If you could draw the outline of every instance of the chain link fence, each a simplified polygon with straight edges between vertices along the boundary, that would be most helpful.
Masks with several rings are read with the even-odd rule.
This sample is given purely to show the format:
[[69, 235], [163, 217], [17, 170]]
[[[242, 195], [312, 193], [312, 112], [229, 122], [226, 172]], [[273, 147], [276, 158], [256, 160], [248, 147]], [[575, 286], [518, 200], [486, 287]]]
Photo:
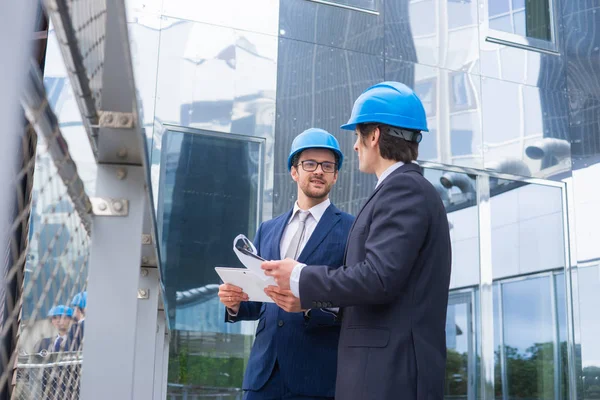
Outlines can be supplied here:
[[[14, 207], [7, 223], [10, 228], [7, 250], [4, 255], [5, 267], [0, 296], [0, 338], [0, 395], [1, 399], [78, 399], [83, 359], [85, 315], [87, 306], [87, 283], [91, 225], [91, 204], [59, 126], [58, 119], [51, 108], [37, 66], [32, 65], [21, 99], [24, 124], [18, 160], [20, 167], [11, 191], [15, 188]], [[71, 85], [93, 153], [97, 156], [96, 141], [101, 105], [106, 23], [106, 0], [43, 0], [43, 5], [53, 25]]]
[[89, 137], [93, 152], [97, 155], [97, 146], [96, 142], [102, 98], [102, 80], [105, 57], [106, 15], [106, 0], [43, 0], [42, 2], [54, 26], [64, 59], [78, 104], [86, 131]]
[[[85, 312], [87, 305], [86, 284], [90, 239], [86, 224], [76, 209], [76, 201], [72, 198], [74, 179], [65, 182], [59, 171], [72, 162], [58, 129], [50, 137], [38, 136], [29, 129], [31, 137], [37, 140], [34, 158], [25, 163], [21, 174], [34, 177], [29, 201], [20, 202], [18, 215], [22, 224], [28, 220], [26, 247], [16, 259], [21, 261], [14, 264], [11, 270], [18, 275], [22, 270], [22, 288], [19, 307], [15, 307], [11, 317], [19, 322], [12, 399], [78, 399], [84, 337]], [[63, 156], [59, 159], [53, 157], [52, 148], [61, 145]]]
[[37, 66], [33, 64], [21, 99], [24, 115], [29, 123], [24, 127], [19, 157], [21, 167], [16, 177], [15, 207], [9, 233], [9, 251], [5, 260], [8, 267], [5, 274], [0, 337], [5, 338], [0, 350], [1, 369], [0, 388], [4, 393], [9, 392], [11, 399], [78, 399], [83, 353], [85, 317], [87, 306], [86, 288], [91, 226], [91, 204], [70, 154], [67, 143], [61, 133], [57, 119], [49, 105]]

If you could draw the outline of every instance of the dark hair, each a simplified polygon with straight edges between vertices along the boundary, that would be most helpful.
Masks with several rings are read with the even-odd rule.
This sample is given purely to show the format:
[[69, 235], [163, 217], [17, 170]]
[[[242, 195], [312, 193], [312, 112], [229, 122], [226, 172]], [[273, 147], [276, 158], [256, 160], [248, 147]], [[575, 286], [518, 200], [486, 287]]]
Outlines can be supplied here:
[[407, 141], [401, 138], [393, 136], [389, 134], [390, 126], [373, 123], [357, 124], [358, 130], [361, 136], [361, 140], [364, 144], [368, 136], [378, 127], [380, 131], [379, 142], [379, 148], [381, 156], [385, 159], [400, 161], [404, 163], [410, 163], [418, 158], [418, 143]]
[[[297, 152], [292, 158], [292, 166], [297, 167], [299, 163], [299, 160], [301, 155], [304, 150]], [[338, 164], [339, 166], [339, 156], [335, 151], [331, 150], [330, 150], [334, 156], [335, 158], [336, 167]], [[318, 149], [320, 148], [315, 148]]]

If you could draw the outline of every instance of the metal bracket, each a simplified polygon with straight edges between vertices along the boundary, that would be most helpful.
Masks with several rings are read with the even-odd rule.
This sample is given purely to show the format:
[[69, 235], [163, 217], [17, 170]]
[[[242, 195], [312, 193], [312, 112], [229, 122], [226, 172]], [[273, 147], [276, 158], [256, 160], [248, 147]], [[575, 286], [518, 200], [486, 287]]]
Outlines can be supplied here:
[[93, 215], [98, 216], [127, 216], [129, 207], [129, 201], [126, 199], [104, 198], [98, 197], [91, 197], [90, 201], [92, 205], [92, 211]]
[[152, 235], [150, 234], [142, 234], [142, 244], [145, 245], [151, 245], [152, 243]]
[[134, 122], [135, 118], [133, 113], [118, 112], [108, 111], [99, 111], [99, 121], [98, 126], [102, 128], [130, 129], [134, 127]]
[[141, 267], [157, 267], [157, 263], [155, 258], [151, 258], [146, 256], [142, 256], [141, 261]]
[[138, 293], [137, 298], [140, 299], [149, 299], [149, 289], [138, 289]]

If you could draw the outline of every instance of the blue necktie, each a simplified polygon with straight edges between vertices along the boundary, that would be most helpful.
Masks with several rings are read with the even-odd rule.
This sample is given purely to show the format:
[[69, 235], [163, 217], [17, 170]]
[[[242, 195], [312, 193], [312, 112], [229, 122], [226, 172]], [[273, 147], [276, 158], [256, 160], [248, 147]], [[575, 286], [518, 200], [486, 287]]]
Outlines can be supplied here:
[[58, 352], [60, 351], [60, 347], [62, 343], [63, 339], [62, 337], [58, 337], [58, 338], [55, 342], [54, 348], [54, 352]]

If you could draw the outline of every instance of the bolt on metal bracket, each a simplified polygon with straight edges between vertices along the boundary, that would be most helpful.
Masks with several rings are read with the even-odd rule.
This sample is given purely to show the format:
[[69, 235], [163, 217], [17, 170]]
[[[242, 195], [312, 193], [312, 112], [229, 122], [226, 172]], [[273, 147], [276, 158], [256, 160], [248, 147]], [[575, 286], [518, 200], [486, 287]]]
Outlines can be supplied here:
[[108, 111], [99, 111], [99, 120], [98, 127], [105, 128], [130, 129], [134, 127], [134, 122], [135, 118], [133, 113], [116, 112]]
[[92, 205], [92, 211], [93, 215], [98, 216], [128, 216], [129, 201], [126, 199], [104, 198], [96, 197], [91, 197], [90, 201]]
[[145, 245], [151, 245], [152, 243], [152, 235], [150, 234], [142, 234], [142, 244]]
[[142, 256], [141, 261], [141, 267], [157, 267], [157, 264], [156, 259], [145, 256]]
[[148, 299], [149, 297], [149, 289], [138, 289], [138, 293], [137, 298], [140, 299]]

